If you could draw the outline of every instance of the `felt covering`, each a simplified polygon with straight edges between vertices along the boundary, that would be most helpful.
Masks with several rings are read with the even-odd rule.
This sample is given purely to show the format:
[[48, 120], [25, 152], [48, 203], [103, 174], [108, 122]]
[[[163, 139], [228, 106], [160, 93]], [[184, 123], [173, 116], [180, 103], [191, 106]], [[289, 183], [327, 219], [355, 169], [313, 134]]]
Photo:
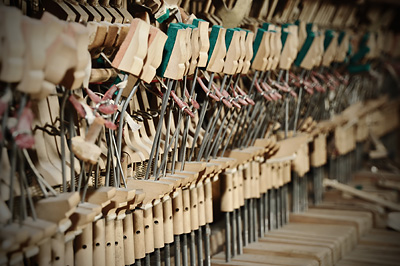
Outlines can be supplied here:
[[325, 31], [324, 46], [324, 50], [325, 52], [327, 48], [328, 48], [332, 41], [334, 37], [334, 31], [332, 30], [327, 30]]
[[228, 51], [230, 45], [233, 37], [234, 32], [238, 30], [232, 29], [234, 28], [230, 28], [226, 30], [225, 39], [226, 50]]
[[218, 36], [220, 31], [223, 27], [222, 27], [218, 25], [213, 25], [211, 31], [209, 38], [210, 43], [210, 47], [209, 49], [207, 65], [208, 65], [209, 62], [213, 53]]
[[273, 25], [273, 24], [266, 22], [264, 24], [263, 22], [262, 29], [263, 29], [267, 31], [271, 30]]
[[257, 31], [255, 41], [254, 39], [253, 46], [253, 57], [251, 61], [252, 63], [257, 54], [258, 50], [264, 34], [266, 31], [266, 30], [259, 28]]
[[177, 34], [178, 30], [183, 28], [182, 26], [177, 23], [171, 23], [167, 31], [168, 38], [164, 46], [163, 54], [163, 58], [161, 63], [158, 69], [157, 70], [157, 75], [164, 78], [164, 74], [169, 62], [170, 57], [174, 47]]
[[311, 46], [316, 35], [312, 32], [309, 32], [305, 41], [297, 56], [296, 61], [295, 59], [294, 63], [296, 66], [300, 66], [308, 51]]
[[348, 67], [348, 71], [351, 73], [367, 72], [371, 69], [371, 65], [369, 64], [363, 64], [361, 65], [351, 65]]
[[196, 18], [194, 20], [193, 18], [192, 25], [195, 25], [193, 26], [198, 27], [198, 25], [200, 21], [204, 21], [205, 23], [205, 20]]
[[292, 33], [282, 30], [281, 35], [281, 39], [282, 45], [281, 52], [283, 51], [288, 35]]

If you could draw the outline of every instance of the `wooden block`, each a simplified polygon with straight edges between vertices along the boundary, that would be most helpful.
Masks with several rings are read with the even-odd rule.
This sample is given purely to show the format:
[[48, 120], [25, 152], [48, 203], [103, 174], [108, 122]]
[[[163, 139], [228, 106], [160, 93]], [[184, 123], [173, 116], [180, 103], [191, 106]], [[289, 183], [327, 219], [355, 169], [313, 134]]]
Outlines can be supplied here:
[[237, 70], [238, 65], [239, 63], [238, 61], [241, 53], [239, 40], [240, 42], [240, 32], [233, 29], [227, 29], [225, 36], [225, 43], [227, 46], [226, 50], [227, 48], [226, 56], [224, 64], [223, 71], [224, 74], [233, 75]]
[[253, 243], [244, 248], [244, 252], [250, 254], [267, 254], [272, 255], [285, 256], [295, 258], [301, 258], [317, 260], [320, 265], [334, 265], [329, 255], [329, 251], [324, 248], [312, 247], [292, 245], [285, 244], [263, 243]]
[[55, 197], [51, 197], [41, 200], [36, 203], [36, 210], [38, 218], [49, 221], [57, 223], [63, 219], [68, 217], [74, 212], [79, 201], [80, 201], [80, 197], [78, 192], [73, 192], [69, 193], [64, 193], [60, 194]]
[[133, 75], [138, 76], [142, 69], [143, 65], [143, 61], [147, 53], [148, 43], [141, 41], [148, 39], [150, 29], [150, 25], [144, 21], [139, 19], [134, 19], [131, 24], [128, 34], [125, 39], [115, 57], [113, 61], [113, 67], [129, 73]]
[[212, 257], [212, 265], [254, 265], [277, 265], [306, 266], [304, 265], [314, 266], [319, 265], [318, 261], [313, 259], [301, 258], [295, 258], [291, 257], [274, 255], [272, 256], [269, 254], [252, 254], [246, 253], [236, 257], [230, 262], [224, 262], [225, 258], [223, 253], [220, 253]]
[[210, 51], [208, 56], [207, 71], [218, 73], [222, 71], [224, 64], [224, 59], [226, 54], [225, 37], [226, 29], [219, 26], [214, 25], [212, 28], [210, 35]]
[[208, 57], [208, 52], [210, 45], [209, 37], [208, 36], [208, 32], [209, 22], [203, 21], [205, 20], [193, 19], [193, 24], [197, 26], [199, 30], [199, 54], [197, 66], [200, 67], [204, 67], [207, 65]]
[[172, 183], [168, 183], [160, 181], [142, 180], [128, 179], [127, 182], [127, 186], [132, 188], [141, 189], [145, 194], [143, 201], [144, 204], [151, 202], [155, 199], [159, 199], [161, 198], [172, 191], [173, 187]]
[[321, 213], [303, 213], [301, 214], [290, 214], [290, 221], [296, 222], [317, 224], [330, 224], [345, 225], [349, 225], [353, 226], [357, 229], [358, 237], [364, 235], [368, 229], [363, 226], [364, 221], [365, 221], [363, 217], [350, 217], [335, 215], [329, 215]]
[[281, 231], [287, 233], [285, 232], [295, 235], [308, 236], [319, 237], [323, 237], [327, 239], [332, 239], [340, 241], [342, 247], [342, 255], [352, 250], [356, 244], [358, 239], [357, 235], [357, 231], [355, 227], [351, 226], [337, 225], [315, 224], [309, 224], [303, 223], [291, 222], [283, 227]]
[[243, 66], [241, 73], [246, 75], [249, 70], [251, 65], [251, 60], [253, 57], [253, 45], [254, 33], [249, 31], [247, 31], [246, 36], [245, 45], [246, 53]]
[[339, 240], [332, 237], [314, 235], [307, 235], [306, 233], [302, 235], [300, 234], [293, 234], [289, 232], [285, 231], [277, 230], [279, 231], [273, 231], [268, 234], [265, 238], [269, 238], [271, 237], [273, 241], [278, 241], [283, 242], [287, 240], [292, 241], [296, 243], [303, 243], [306, 245], [319, 245], [330, 248], [332, 252], [334, 262], [336, 263], [346, 252], [345, 248]]
[[270, 43], [271, 33], [259, 28], [257, 31], [253, 45], [253, 52], [254, 50], [251, 68], [260, 71], [264, 71], [267, 66], [268, 62], [268, 58], [270, 53]]
[[162, 31], [155, 27], [151, 26], [149, 32], [148, 45], [147, 56], [146, 56], [142, 72], [141, 71], [140, 77], [144, 82], [150, 83], [156, 74], [156, 70], [161, 63], [162, 59], [162, 54], [163, 48], [167, 39], [167, 35], [162, 32]]

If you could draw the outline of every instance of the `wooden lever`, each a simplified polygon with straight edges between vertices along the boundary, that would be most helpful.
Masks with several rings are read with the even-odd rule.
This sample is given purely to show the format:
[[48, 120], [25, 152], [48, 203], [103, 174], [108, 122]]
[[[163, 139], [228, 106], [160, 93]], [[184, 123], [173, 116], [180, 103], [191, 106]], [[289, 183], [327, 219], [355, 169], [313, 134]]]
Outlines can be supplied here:
[[257, 32], [253, 45], [253, 52], [254, 50], [251, 67], [256, 70], [260, 71], [264, 71], [264, 70], [267, 66], [268, 62], [268, 58], [270, 49], [269, 44], [269, 40], [271, 36], [271, 34], [262, 29], [258, 29]]
[[89, 128], [88, 132], [84, 139], [80, 136], [75, 136], [72, 140], [72, 149], [74, 153], [77, 157], [85, 162], [88, 162], [92, 164], [96, 164], [100, 156], [101, 152], [101, 148], [95, 144], [99, 134], [103, 127], [104, 123], [104, 118], [96, 117], [92, 124]]
[[224, 59], [226, 54], [226, 50], [225, 39], [226, 29], [221, 27], [222, 26], [215, 26], [215, 24], [212, 28], [209, 39], [210, 39], [210, 48], [208, 57], [207, 70], [207, 71], [219, 73], [221, 72], [224, 66]]
[[208, 34], [209, 23], [203, 20], [199, 19], [194, 19], [193, 21], [193, 25], [197, 26], [197, 27], [199, 31], [199, 54], [197, 66], [200, 67], [204, 67], [207, 65], [208, 57], [208, 52], [210, 47], [210, 43], [209, 39]]
[[171, 79], [178, 80], [182, 78], [186, 69], [185, 65], [187, 56], [186, 54], [187, 50], [186, 42], [187, 32], [178, 24], [172, 23], [174, 24], [170, 24], [167, 32], [168, 38], [165, 44], [163, 58], [162, 62], [160, 66], [157, 70], [157, 75]]
[[241, 72], [242, 74], [246, 74], [250, 68], [251, 64], [251, 61], [253, 57], [254, 52], [253, 51], [253, 45], [254, 33], [250, 31], [246, 31], [245, 48], [246, 54], [244, 60], [243, 67]]
[[156, 73], [156, 69], [158, 68], [161, 63], [162, 59], [162, 54], [163, 48], [168, 37], [168, 36], [161, 31], [155, 27], [151, 26], [149, 31], [147, 56], [146, 56], [142, 72], [141, 71], [140, 77], [144, 82], [150, 83], [154, 77]]
[[240, 31], [233, 29], [227, 29], [226, 32], [225, 37], [226, 51], [227, 49], [224, 65], [222, 72], [229, 75], [232, 75], [236, 73], [239, 63], [239, 59], [241, 55], [241, 51], [240, 42], [241, 36]]
[[138, 77], [143, 67], [143, 61], [147, 53], [147, 42], [143, 42], [142, 40], [147, 40], [149, 33], [150, 29], [150, 25], [143, 21], [139, 19], [134, 19], [131, 24], [129, 31], [125, 39], [117, 53], [112, 63], [113, 67], [118, 69], [129, 73]]

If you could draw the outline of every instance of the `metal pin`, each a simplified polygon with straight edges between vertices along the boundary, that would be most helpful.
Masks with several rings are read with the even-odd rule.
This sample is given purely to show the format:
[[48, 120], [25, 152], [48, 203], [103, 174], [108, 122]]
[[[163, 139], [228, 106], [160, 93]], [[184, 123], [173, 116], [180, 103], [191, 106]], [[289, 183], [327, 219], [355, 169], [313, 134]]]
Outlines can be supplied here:
[[249, 200], [249, 243], [251, 243], [255, 241], [254, 236], [254, 229], [255, 231], [254, 224], [254, 213], [253, 200], [251, 197]]
[[190, 264], [191, 266], [195, 266], [196, 265], [195, 244], [195, 232], [192, 230], [190, 234]]
[[150, 266], [151, 265], [150, 258], [150, 254], [146, 254], [145, 257], [145, 264], [146, 266]]
[[203, 255], [202, 238], [203, 238], [202, 233], [202, 228], [201, 225], [197, 231], [197, 252], [198, 266], [203, 265]]
[[264, 225], [264, 230], [263, 235], [268, 232], [269, 224], [269, 195], [268, 191], [267, 191], [264, 196]]
[[270, 197], [270, 230], [276, 229], [277, 226], [276, 221], [276, 189], [272, 188], [271, 190]]
[[157, 266], [161, 266], [161, 253], [159, 248], [157, 248], [154, 250], [155, 260], [155, 265]]
[[181, 265], [180, 248], [181, 244], [180, 246], [180, 236], [178, 235], [174, 235], [174, 245], [175, 261], [175, 266], [179, 266]]
[[240, 206], [237, 210], [237, 216], [236, 214], [237, 224], [237, 237], [238, 245], [237, 243], [238, 253], [237, 251], [238, 255], [244, 254], [243, 253], [242, 229], [241, 211], [241, 210]]
[[237, 225], [236, 214], [235, 210], [233, 210], [232, 215], [232, 257], [235, 257], [237, 254]]
[[211, 266], [211, 258], [210, 249], [210, 245], [211, 229], [208, 223], [205, 226], [205, 239], [204, 243], [205, 253], [205, 258], [204, 265], [207, 266]]
[[263, 193], [258, 200], [259, 214], [259, 236], [261, 239], [264, 235], [265, 227], [265, 219], [264, 204], [264, 200], [265, 194]]
[[187, 234], [183, 234], [182, 237], [182, 265], [188, 265], [188, 247], [187, 238]]
[[229, 262], [231, 258], [231, 236], [230, 219], [230, 214], [231, 213], [227, 212], [225, 214], [225, 238], [226, 248], [225, 252], [226, 258], [226, 262]]
[[171, 265], [170, 256], [171, 256], [170, 251], [170, 245], [169, 243], [165, 243], [164, 250], [164, 258], [165, 266], [169, 266]]
[[253, 199], [253, 238], [254, 242], [257, 242], [258, 240], [258, 225], [257, 227], [258, 216], [257, 199]]
[[248, 245], [249, 241], [249, 229], [248, 206], [248, 199], [245, 199], [244, 205], [243, 208], [243, 220], [244, 234], [244, 238], [243, 245], [246, 246]]

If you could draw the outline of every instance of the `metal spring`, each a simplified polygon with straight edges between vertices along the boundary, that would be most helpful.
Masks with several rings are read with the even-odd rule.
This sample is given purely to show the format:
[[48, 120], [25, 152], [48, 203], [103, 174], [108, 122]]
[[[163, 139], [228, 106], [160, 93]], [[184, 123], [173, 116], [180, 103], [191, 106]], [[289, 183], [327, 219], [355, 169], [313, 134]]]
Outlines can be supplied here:
[[45, 196], [44, 195], [40, 187], [35, 178], [35, 176], [32, 170], [28, 167], [26, 169], [25, 176], [26, 174], [27, 183], [31, 192], [31, 194], [33, 198], [37, 197], [41, 198]]
[[148, 163], [147, 161], [143, 162], [142, 160], [141, 162], [135, 163], [135, 178], [138, 179], [143, 179], [145, 176], [146, 171]]

